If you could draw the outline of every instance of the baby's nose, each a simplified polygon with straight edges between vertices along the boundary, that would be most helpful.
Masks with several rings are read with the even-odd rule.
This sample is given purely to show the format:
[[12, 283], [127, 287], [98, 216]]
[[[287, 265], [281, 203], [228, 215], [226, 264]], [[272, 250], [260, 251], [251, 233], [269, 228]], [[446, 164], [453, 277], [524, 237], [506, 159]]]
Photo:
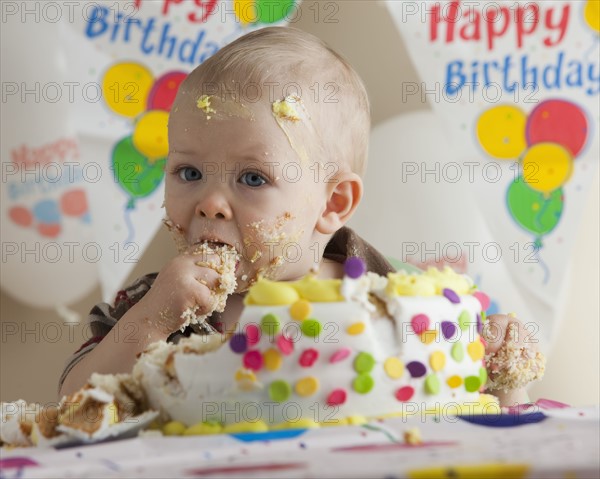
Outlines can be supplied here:
[[196, 208], [196, 215], [209, 219], [224, 219], [228, 220], [232, 218], [232, 214], [230, 206], [224, 198], [219, 198], [212, 196], [213, 197], [207, 198], [203, 201], [199, 202]]

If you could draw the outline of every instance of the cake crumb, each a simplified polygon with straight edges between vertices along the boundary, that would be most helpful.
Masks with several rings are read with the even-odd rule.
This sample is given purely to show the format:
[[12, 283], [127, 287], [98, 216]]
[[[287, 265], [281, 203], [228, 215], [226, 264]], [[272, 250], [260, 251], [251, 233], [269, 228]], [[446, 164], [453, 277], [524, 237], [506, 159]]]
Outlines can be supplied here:
[[422, 444], [422, 440], [421, 433], [419, 428], [415, 427], [410, 429], [405, 430], [403, 435], [405, 443], [409, 445], [413, 445], [414, 446]]

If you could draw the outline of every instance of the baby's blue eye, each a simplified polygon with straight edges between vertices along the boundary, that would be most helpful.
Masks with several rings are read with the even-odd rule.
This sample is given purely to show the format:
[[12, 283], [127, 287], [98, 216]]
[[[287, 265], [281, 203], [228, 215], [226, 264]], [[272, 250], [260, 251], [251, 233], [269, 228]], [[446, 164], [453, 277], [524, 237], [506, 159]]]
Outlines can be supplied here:
[[202, 177], [202, 173], [195, 168], [191, 167], [182, 167], [178, 172], [179, 177], [183, 180], [191, 182], [194, 181], [199, 181]]
[[253, 187], [258, 187], [268, 182], [259, 174], [254, 172], [249, 172], [241, 175], [240, 181], [248, 186]]

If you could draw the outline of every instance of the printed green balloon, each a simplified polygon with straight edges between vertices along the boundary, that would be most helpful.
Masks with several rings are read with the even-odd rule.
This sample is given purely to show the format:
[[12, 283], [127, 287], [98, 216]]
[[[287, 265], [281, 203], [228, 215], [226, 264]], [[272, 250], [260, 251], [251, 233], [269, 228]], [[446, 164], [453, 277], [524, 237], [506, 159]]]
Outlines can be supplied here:
[[274, 23], [285, 18], [293, 20], [296, 16], [294, 6], [296, 0], [256, 0], [256, 10], [257, 16], [256, 23]]
[[112, 157], [113, 168], [115, 179], [124, 190], [134, 198], [142, 198], [151, 194], [158, 186], [161, 182], [164, 176], [164, 170], [166, 159], [150, 160], [140, 153], [135, 147], [131, 136], [124, 138], [114, 147]]
[[559, 188], [549, 194], [545, 194], [530, 188], [526, 183], [522, 177], [517, 177], [509, 187], [507, 194], [507, 206], [512, 216], [519, 225], [526, 230], [534, 234], [539, 236], [547, 234], [553, 230], [557, 225], [562, 215], [564, 199], [562, 188]]

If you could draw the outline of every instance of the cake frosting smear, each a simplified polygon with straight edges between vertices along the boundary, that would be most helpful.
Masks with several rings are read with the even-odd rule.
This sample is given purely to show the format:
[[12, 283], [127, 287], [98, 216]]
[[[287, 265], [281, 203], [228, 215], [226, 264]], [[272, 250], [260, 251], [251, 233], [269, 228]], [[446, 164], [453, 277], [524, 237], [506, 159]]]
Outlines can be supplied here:
[[[312, 274], [292, 283], [259, 279], [246, 294], [244, 311], [235, 329], [224, 334], [193, 335], [174, 344], [161, 341], [154, 343], [139, 357], [131, 375], [94, 375], [82, 390], [64, 399], [47, 426], [40, 422], [40, 409], [22, 402], [3, 404], [1, 440], [13, 445], [50, 444], [75, 436], [93, 441], [95, 437], [104, 437], [126, 420], [154, 415], [167, 429], [192, 434], [255, 432], [283, 428], [300, 428], [361, 423], [370, 419], [435, 411], [442, 414], [501, 412], [496, 399], [482, 392], [488, 380], [485, 363], [485, 340], [481, 337], [489, 298], [466, 277], [450, 270], [430, 270], [417, 274], [400, 271], [384, 277], [367, 272], [361, 258], [348, 258], [343, 279], [318, 279]], [[91, 425], [81, 419], [94, 409], [98, 419]]]

